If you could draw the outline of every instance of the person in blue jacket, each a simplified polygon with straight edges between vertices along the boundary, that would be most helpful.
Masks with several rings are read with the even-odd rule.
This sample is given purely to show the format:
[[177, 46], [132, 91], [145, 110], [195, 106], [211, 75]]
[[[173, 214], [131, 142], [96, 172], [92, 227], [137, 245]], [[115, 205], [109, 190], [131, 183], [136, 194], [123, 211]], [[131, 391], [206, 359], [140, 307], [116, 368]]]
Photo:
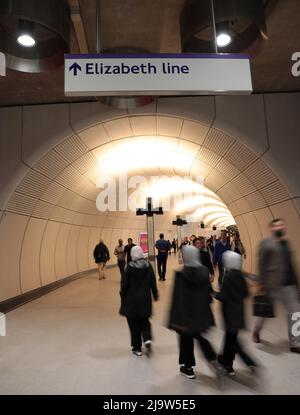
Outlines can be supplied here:
[[167, 240], [164, 239], [164, 234], [161, 233], [159, 236], [160, 238], [161, 239], [157, 240], [155, 246], [158, 251], [157, 258], [157, 262], [159, 278], [160, 281], [165, 281], [167, 258], [168, 260], [168, 251], [170, 250], [170, 246]]

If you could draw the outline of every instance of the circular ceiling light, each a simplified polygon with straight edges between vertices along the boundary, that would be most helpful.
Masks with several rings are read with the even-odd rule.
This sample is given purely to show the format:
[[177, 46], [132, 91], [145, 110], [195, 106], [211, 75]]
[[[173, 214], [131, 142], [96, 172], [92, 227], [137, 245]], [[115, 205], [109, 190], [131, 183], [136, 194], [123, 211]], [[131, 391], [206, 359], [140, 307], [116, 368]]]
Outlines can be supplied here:
[[18, 71], [36, 73], [55, 69], [63, 65], [64, 61], [64, 54], [69, 52], [70, 30], [70, 17], [69, 8], [66, 1], [62, 0], [0, 0], [0, 50], [6, 54], [7, 67]]
[[35, 46], [36, 42], [36, 41], [33, 36], [34, 30], [34, 25], [32, 22], [21, 19], [20, 19], [18, 24], [17, 33], [17, 42], [22, 46], [27, 47], [31, 47]]
[[229, 45], [232, 41], [232, 37], [229, 34], [225, 33], [221, 33], [217, 35], [217, 45], [220, 47], [225, 47]]
[[209, 0], [186, 0], [185, 4], [180, 17], [180, 29], [182, 52], [187, 53], [215, 53], [214, 32], [212, 14], [212, 4], [214, 8], [214, 13], [217, 36], [217, 47], [221, 48], [220, 52], [233, 53], [241, 53], [241, 52], [254, 54], [257, 52], [262, 39], [267, 39], [266, 19], [277, 5], [278, 0], [215, 0], [212, 2]]
[[19, 44], [25, 47], [33, 47], [36, 43], [35, 39], [30, 35], [28, 34], [23, 34], [18, 36], [17, 41]]

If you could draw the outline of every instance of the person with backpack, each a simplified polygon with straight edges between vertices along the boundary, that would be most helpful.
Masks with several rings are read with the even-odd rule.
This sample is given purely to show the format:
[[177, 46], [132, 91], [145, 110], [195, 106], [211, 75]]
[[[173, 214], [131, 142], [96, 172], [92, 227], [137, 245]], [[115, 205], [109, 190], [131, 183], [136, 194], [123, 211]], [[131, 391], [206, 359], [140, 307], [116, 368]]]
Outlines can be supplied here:
[[95, 261], [98, 264], [99, 280], [105, 279], [104, 271], [106, 264], [110, 259], [110, 255], [109, 251], [107, 247], [104, 243], [102, 239], [100, 239], [99, 244], [97, 244], [95, 248], [93, 253]]

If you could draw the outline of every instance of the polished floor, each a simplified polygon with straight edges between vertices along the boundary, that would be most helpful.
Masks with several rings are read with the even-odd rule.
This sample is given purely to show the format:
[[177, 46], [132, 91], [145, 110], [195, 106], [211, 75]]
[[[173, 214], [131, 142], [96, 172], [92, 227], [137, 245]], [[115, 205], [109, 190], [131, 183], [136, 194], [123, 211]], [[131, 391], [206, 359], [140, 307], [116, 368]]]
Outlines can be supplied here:
[[[99, 281], [96, 273], [87, 276], [21, 307], [7, 314], [7, 337], [0, 337], [0, 394], [137, 394], [155, 395], [166, 394], [296, 394], [300, 394], [300, 355], [290, 354], [287, 339], [287, 332], [284, 314], [280, 308], [277, 309], [278, 317], [270, 320], [263, 334], [264, 342], [259, 345], [252, 344], [250, 331], [245, 331], [241, 336], [247, 348], [261, 365], [261, 376], [252, 377], [237, 358], [235, 365], [238, 375], [233, 379], [227, 379], [220, 385], [205, 362], [199, 350], [197, 350], [196, 380], [189, 380], [179, 374], [177, 342], [176, 334], [165, 327], [168, 311], [173, 272], [176, 263], [175, 258], [170, 258], [166, 283], [159, 282], [160, 300], [155, 306], [155, 313], [152, 320], [155, 339], [155, 352], [152, 358], [131, 356], [128, 330], [126, 320], [118, 314], [119, 304], [119, 274], [116, 268], [108, 269], [106, 280]], [[217, 327], [211, 331], [210, 338], [219, 351], [223, 333], [218, 303], [213, 306], [217, 321]], [[250, 330], [253, 324], [248, 304], [248, 325]]]

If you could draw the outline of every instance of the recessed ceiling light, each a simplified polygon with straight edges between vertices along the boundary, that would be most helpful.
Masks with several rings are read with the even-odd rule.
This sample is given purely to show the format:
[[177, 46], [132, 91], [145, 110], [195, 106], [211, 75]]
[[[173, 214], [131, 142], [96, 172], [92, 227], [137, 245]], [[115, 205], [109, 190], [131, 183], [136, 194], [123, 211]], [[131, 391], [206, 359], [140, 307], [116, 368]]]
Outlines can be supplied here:
[[17, 41], [19, 44], [25, 47], [33, 47], [36, 43], [35, 39], [30, 35], [28, 34], [23, 34], [18, 36]]
[[230, 35], [226, 33], [219, 33], [217, 37], [217, 45], [220, 47], [224, 47], [228, 45], [232, 42], [232, 39]]

